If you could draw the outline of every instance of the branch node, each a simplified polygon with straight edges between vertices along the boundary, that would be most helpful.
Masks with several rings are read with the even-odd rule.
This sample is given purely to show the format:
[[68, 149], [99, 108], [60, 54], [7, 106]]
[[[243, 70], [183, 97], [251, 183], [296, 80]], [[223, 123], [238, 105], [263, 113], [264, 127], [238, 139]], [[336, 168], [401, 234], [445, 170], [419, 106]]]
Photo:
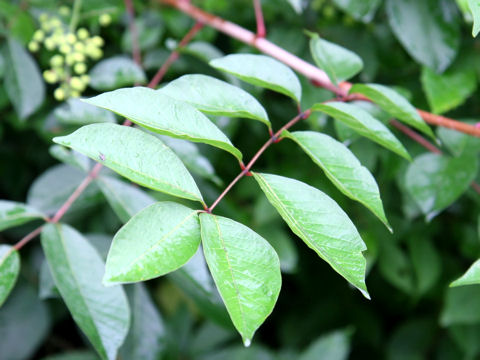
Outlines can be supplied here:
[[242, 172], [242, 174], [246, 176], [253, 176], [253, 175], [247, 168], [241, 160], [240, 165]]

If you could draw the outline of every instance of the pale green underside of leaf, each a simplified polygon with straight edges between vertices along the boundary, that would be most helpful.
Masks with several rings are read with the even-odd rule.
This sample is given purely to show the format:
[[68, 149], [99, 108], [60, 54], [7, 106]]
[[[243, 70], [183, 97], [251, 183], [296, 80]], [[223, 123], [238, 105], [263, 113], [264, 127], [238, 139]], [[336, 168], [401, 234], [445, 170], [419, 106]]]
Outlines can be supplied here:
[[126, 337], [130, 323], [130, 309], [124, 292], [121, 287], [104, 287], [101, 280], [104, 270], [104, 264], [100, 256], [97, 252], [82, 235], [72, 228], [66, 225], [54, 224], [48, 224], [43, 228], [41, 241], [54, 281], [74, 320], [86, 335], [102, 358], [112, 360], [116, 359], [118, 349]]
[[480, 260], [476, 260], [470, 267], [461, 277], [454, 281], [450, 284], [450, 287], [453, 287], [469, 285], [480, 284]]
[[0, 200], [0, 231], [13, 227], [18, 226], [31, 221], [38, 219], [42, 219], [46, 220], [46, 216], [39, 211], [25, 204], [11, 201], [4, 200]]
[[203, 202], [201, 194], [193, 179], [179, 158], [165, 145], [157, 138], [140, 130], [120, 125], [103, 123], [84, 126], [68, 136], [53, 138], [54, 142], [71, 148], [103, 164], [134, 182], [149, 188], [176, 196], [197, 201]]
[[127, 86], [132, 86], [136, 84], [144, 84], [146, 81], [146, 76], [142, 68], [138, 65], [130, 58], [126, 56], [115, 56], [115, 57], [104, 59], [95, 65], [89, 73], [90, 79], [89, 85], [96, 90], [101, 91], [106, 91]]
[[465, 192], [477, 174], [478, 164], [476, 157], [472, 155], [455, 158], [451, 158], [436, 154], [427, 153], [415, 158], [407, 170], [405, 177], [405, 184], [406, 188], [416, 203], [429, 220], [452, 203]]
[[115, 115], [109, 111], [86, 103], [78, 98], [70, 98], [64, 103], [57, 107], [54, 111], [54, 116], [61, 124], [68, 125], [86, 125], [94, 123], [107, 122], [114, 123], [116, 122]]
[[385, 86], [377, 84], [356, 84], [351, 88], [350, 93], [359, 93], [364, 95], [391, 115], [401, 121], [413, 127], [434, 139], [436, 138], [430, 127], [426, 124], [417, 111], [404, 97], [394, 90]]
[[361, 291], [366, 298], [370, 299], [365, 283], [366, 261], [362, 254], [366, 247], [356, 228], [347, 215], [338, 205], [335, 201], [319, 190], [299, 181], [276, 175], [254, 173], [255, 178], [270, 202], [274, 206], [293, 232], [299, 237], [336, 271]]
[[332, 82], [336, 85], [341, 82], [349, 79], [359, 73], [363, 67], [363, 61], [358, 55], [336, 44], [332, 43], [320, 38], [316, 33], [307, 33], [311, 36], [310, 43], [310, 50], [313, 58], [318, 67], [325, 71]]
[[229, 152], [241, 161], [242, 156], [241, 152], [231, 144], [230, 140], [204, 115], [186, 102], [177, 100], [159, 91], [142, 87], [120, 89], [102, 94], [84, 101], [90, 104], [113, 111], [119, 115], [127, 118], [137, 124], [157, 133], [191, 141], [205, 143], [222, 149]]
[[171, 82], [166, 86], [157, 91], [165, 94], [177, 100], [187, 102], [198, 110], [210, 115], [247, 118], [258, 120], [264, 123], [269, 127], [271, 126], [267, 113], [259, 102], [254, 97], [244, 90], [228, 83], [209, 76], [198, 74], [185, 75]]
[[231, 318], [236, 328], [242, 336], [245, 346], [249, 346], [255, 332], [272, 311], [280, 292], [281, 282], [280, 263], [277, 255], [269, 243], [259, 235], [247, 227], [230, 219], [201, 212], [200, 218], [203, 249], [208, 266]]
[[102, 176], [97, 179], [97, 183], [105, 196], [108, 202], [121, 221], [125, 223], [141, 210], [155, 202], [155, 200], [142, 190], [137, 187], [112, 177]]
[[171, 202], [158, 202], [141, 211], [131, 219], [118, 231], [113, 240], [107, 259], [104, 280], [104, 284], [137, 282], [155, 278], [175, 270], [184, 265], [195, 253], [200, 243], [200, 229], [198, 221], [198, 211], [190, 209], [182, 205]]
[[295, 141], [316, 164], [324, 171], [326, 175], [339, 190], [347, 196], [363, 204], [375, 214], [385, 225], [391, 232], [392, 230], [385, 215], [383, 206], [378, 186], [373, 176], [368, 169], [361, 165], [357, 158], [346, 146], [327, 135], [310, 131], [300, 131], [291, 133], [284, 133], [285, 136]]
[[302, 90], [300, 83], [296, 75], [289, 67], [278, 61], [268, 56], [263, 55], [245, 54], [233, 54], [217, 59], [212, 60], [209, 64], [215, 68], [233, 75], [246, 82], [278, 92], [290, 97], [297, 102], [300, 102]]
[[14, 286], [16, 282], [20, 269], [20, 258], [18, 252], [11, 246], [2, 244], [0, 247], [0, 308], [7, 298]]
[[315, 111], [320, 111], [342, 122], [350, 127], [362, 136], [366, 137], [405, 158], [410, 161], [411, 158], [407, 151], [397, 138], [391, 133], [389, 129], [378, 120], [371, 116], [369, 113], [362, 109], [353, 105], [339, 102], [331, 102], [323, 104], [315, 104], [311, 109]]
[[473, 20], [472, 37], [476, 37], [480, 31], [480, 1], [478, 0], [467, 0], [468, 2], [468, 6], [472, 14]]

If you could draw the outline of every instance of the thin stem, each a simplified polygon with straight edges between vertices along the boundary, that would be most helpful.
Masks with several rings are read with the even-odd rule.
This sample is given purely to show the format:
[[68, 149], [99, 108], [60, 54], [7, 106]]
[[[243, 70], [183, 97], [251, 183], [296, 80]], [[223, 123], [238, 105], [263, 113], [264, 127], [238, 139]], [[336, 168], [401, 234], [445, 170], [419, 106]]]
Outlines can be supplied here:
[[78, 24], [82, 2], [82, 0], [75, 0], [74, 3], [71, 20], [70, 19], [69, 30], [72, 34], [74, 32]]
[[266, 141], [264, 145], [258, 150], [249, 162], [216, 199], [209, 208], [206, 209], [206, 212], [211, 213], [218, 204], [238, 181], [243, 177], [249, 173], [251, 169], [258, 159], [270, 145], [277, 142], [281, 135], [284, 130], [287, 130], [301, 120], [309, 117], [311, 113], [310, 108], [304, 112], [298, 115], [291, 120], [282, 127]]
[[148, 85], [149, 88], [154, 88], [160, 83], [170, 67], [180, 56], [179, 50], [187, 45], [193, 38], [203, 26], [203, 24], [196, 22], [194, 25], [179, 43], [177, 48], [172, 52], [164, 63], [152, 79]]
[[43, 226], [43, 225], [34, 230], [28, 234], [13, 246], [15, 250], [19, 250], [26, 244], [40, 234], [42, 230]]
[[413, 130], [406, 126], [396, 120], [390, 120], [390, 124], [407, 135], [408, 136], [415, 141], [431, 152], [438, 154], [442, 154], [442, 151], [427, 140], [419, 134]]
[[257, 37], [261, 38], [265, 38], [266, 36], [266, 30], [263, 15], [261, 3], [261, 0], [253, 0], [255, 13], [257, 28]]
[[[259, 38], [253, 33], [235, 24], [201, 10], [193, 5], [189, 2], [181, 0], [158, 0], [161, 2], [172, 6], [191, 17], [216, 29], [240, 41], [250, 45], [284, 63], [305, 76], [316, 85], [324, 88], [332, 92], [337, 95], [342, 99], [348, 96], [348, 91], [352, 84], [347, 82], [341, 83], [338, 87], [333, 84], [324, 71], [301, 59], [264, 38]], [[470, 125], [451, 119], [439, 116], [420, 110], [418, 110], [423, 119], [428, 123], [449, 128], [461, 132], [480, 137], [480, 129]]]
[[134, 60], [137, 65], [141, 66], [142, 63], [137, 29], [135, 23], [135, 13], [133, 4], [132, 0], [124, 0], [125, 6], [127, 10], [128, 16], [129, 31], [130, 31], [132, 42], [132, 56]]

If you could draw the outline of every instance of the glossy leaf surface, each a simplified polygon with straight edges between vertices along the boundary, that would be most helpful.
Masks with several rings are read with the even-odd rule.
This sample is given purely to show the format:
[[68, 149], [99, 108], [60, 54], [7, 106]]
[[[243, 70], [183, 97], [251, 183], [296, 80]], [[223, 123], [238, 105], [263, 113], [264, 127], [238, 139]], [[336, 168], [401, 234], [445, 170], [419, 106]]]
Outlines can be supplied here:
[[336, 202], [319, 190], [299, 181], [276, 175], [255, 173], [254, 177], [271, 203], [277, 210], [293, 232], [299, 237], [336, 271], [361, 291], [364, 296], [369, 298], [365, 283], [365, 277], [366, 261], [362, 254], [366, 247], [356, 228], [349, 218]]
[[186, 102], [204, 113], [218, 116], [239, 117], [248, 118], [258, 120], [270, 127], [270, 122], [267, 114], [263, 107], [254, 97], [244, 90], [228, 83], [209, 76], [197, 74], [185, 75], [171, 82], [159, 91], [175, 99]]
[[362, 1], [354, 0], [334, 0], [333, 2], [338, 6], [345, 11], [355, 19], [360, 20], [366, 23], [370, 22], [375, 14], [376, 11], [381, 4], [381, 0], [360, 0]]
[[416, 61], [433, 69], [438, 72], [444, 71], [451, 63], [456, 56], [459, 45], [459, 36], [458, 17], [454, 8], [454, 4], [445, 0], [404, 0], [400, 1], [394, 0], [386, 0], [386, 7], [390, 25], [394, 33], [405, 49]]
[[323, 112], [347, 125], [361, 135], [374, 141], [388, 149], [409, 160], [411, 159], [409, 154], [400, 142], [383, 123], [373, 117], [366, 111], [354, 105], [338, 102], [330, 102], [323, 104], [316, 104], [311, 108], [314, 110]]
[[449, 285], [452, 287], [470, 285], [476, 284], [480, 284], [480, 260], [476, 260], [470, 267], [461, 277], [454, 281]]
[[278, 297], [281, 286], [281, 279], [279, 259], [271, 245], [264, 239], [246, 226], [227, 218], [201, 212], [200, 218], [203, 249], [208, 266], [232, 320], [236, 328], [241, 335], [246, 346], [250, 345], [254, 333], [272, 311]]
[[467, 0], [469, 9], [471, 13], [473, 18], [473, 22], [472, 35], [474, 37], [476, 37], [480, 31], [480, 2], [477, 0]]
[[0, 200], [0, 231], [13, 227], [18, 226], [31, 221], [38, 219], [42, 219], [46, 220], [46, 216], [39, 211], [30, 206], [21, 203], [10, 201], [4, 200]]
[[90, 79], [89, 85], [96, 90], [103, 91], [113, 90], [117, 88], [139, 84], [144, 84], [146, 81], [146, 77], [144, 71], [130, 58], [123, 56], [116, 56], [111, 58], [105, 59], [96, 64], [89, 73]]
[[465, 156], [458, 158], [452, 158], [435, 154], [428, 153], [415, 158], [409, 167], [405, 175], [405, 185], [408, 191], [427, 218], [431, 219], [444, 209], [455, 201], [466, 190], [477, 174], [478, 162], [474, 156]]
[[20, 269], [20, 258], [18, 252], [11, 245], [2, 244], [0, 247], [0, 308], [7, 298], [14, 286], [16, 282]]
[[290, 97], [300, 103], [301, 95], [301, 85], [296, 75], [289, 67], [270, 57], [265, 55], [243, 54], [234, 54], [210, 61], [210, 65], [215, 68], [233, 75], [246, 82], [278, 92]]
[[295, 141], [316, 164], [324, 171], [326, 175], [340, 191], [352, 199], [360, 202], [372, 211], [387, 227], [391, 232], [391, 228], [385, 215], [381, 198], [378, 186], [374, 178], [368, 169], [361, 165], [357, 158], [346, 146], [327, 135], [310, 131], [297, 131], [299, 132], [286, 133], [285, 136]]
[[391, 88], [377, 84], [356, 84], [351, 88], [350, 93], [358, 93], [363, 94], [384, 110], [394, 117], [400, 120], [433, 138], [435, 137], [432, 131], [420, 116], [416, 109], [400, 94]]
[[124, 292], [121, 287], [104, 287], [101, 280], [104, 269], [103, 261], [97, 252], [82, 235], [72, 228], [66, 225], [54, 224], [48, 224], [43, 228], [41, 242], [56, 285], [76, 323], [86, 335], [102, 358], [111, 360], [116, 359], [118, 349], [126, 337], [130, 323], [130, 309]]
[[104, 280], [106, 284], [119, 282], [124, 283], [142, 281], [160, 276], [175, 270], [185, 264], [195, 253], [200, 243], [200, 230], [198, 222], [198, 211], [190, 209], [182, 205], [171, 202], [158, 202], [144, 209], [127, 222], [116, 234], [107, 258]]
[[233, 146], [228, 138], [205, 116], [187, 103], [175, 99], [159, 91], [141, 87], [119, 89], [85, 100], [87, 103], [110, 110], [128, 119], [137, 124], [157, 133], [187, 140], [205, 143], [218, 147], [231, 153], [239, 159], [243, 158], [240, 151]]
[[312, 33], [310, 41], [310, 50], [313, 58], [318, 67], [325, 71], [332, 82], [336, 84], [349, 79], [361, 71], [363, 67], [363, 62], [361, 58], [351, 51], [321, 38], [316, 34]]
[[106, 124], [94, 124], [85, 126], [67, 136], [53, 138], [54, 142], [71, 148], [103, 164], [134, 182], [149, 188], [183, 198], [199, 201], [204, 201], [193, 179], [183, 164], [173, 152], [157, 138], [140, 130], [120, 125]]

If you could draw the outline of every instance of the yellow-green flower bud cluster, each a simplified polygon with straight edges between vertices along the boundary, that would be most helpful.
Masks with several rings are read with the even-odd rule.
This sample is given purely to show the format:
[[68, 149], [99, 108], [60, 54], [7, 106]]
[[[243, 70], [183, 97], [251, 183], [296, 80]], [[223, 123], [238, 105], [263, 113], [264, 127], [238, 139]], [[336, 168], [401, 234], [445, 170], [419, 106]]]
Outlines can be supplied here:
[[[89, 83], [90, 79], [86, 73], [88, 69], [87, 64], [88, 59], [99, 60], [103, 55], [102, 48], [104, 44], [104, 40], [99, 36], [92, 36], [87, 29], [81, 28], [74, 32], [69, 31], [68, 27], [62, 21], [60, 17], [43, 13], [39, 16], [40, 25], [40, 29], [36, 30], [31, 40], [28, 45], [29, 51], [34, 52], [39, 51], [42, 45], [49, 51], [54, 52], [50, 59], [50, 69], [44, 71], [43, 76], [46, 82], [50, 84], [59, 84], [58, 88], [54, 92], [54, 96], [59, 102], [70, 97], [78, 97], [85, 90]], [[111, 18], [109, 14], [104, 14], [99, 17], [99, 21], [102, 26], [106, 26], [111, 23]], [[67, 7], [60, 7], [59, 14], [64, 17], [68, 17], [71, 10]]]

